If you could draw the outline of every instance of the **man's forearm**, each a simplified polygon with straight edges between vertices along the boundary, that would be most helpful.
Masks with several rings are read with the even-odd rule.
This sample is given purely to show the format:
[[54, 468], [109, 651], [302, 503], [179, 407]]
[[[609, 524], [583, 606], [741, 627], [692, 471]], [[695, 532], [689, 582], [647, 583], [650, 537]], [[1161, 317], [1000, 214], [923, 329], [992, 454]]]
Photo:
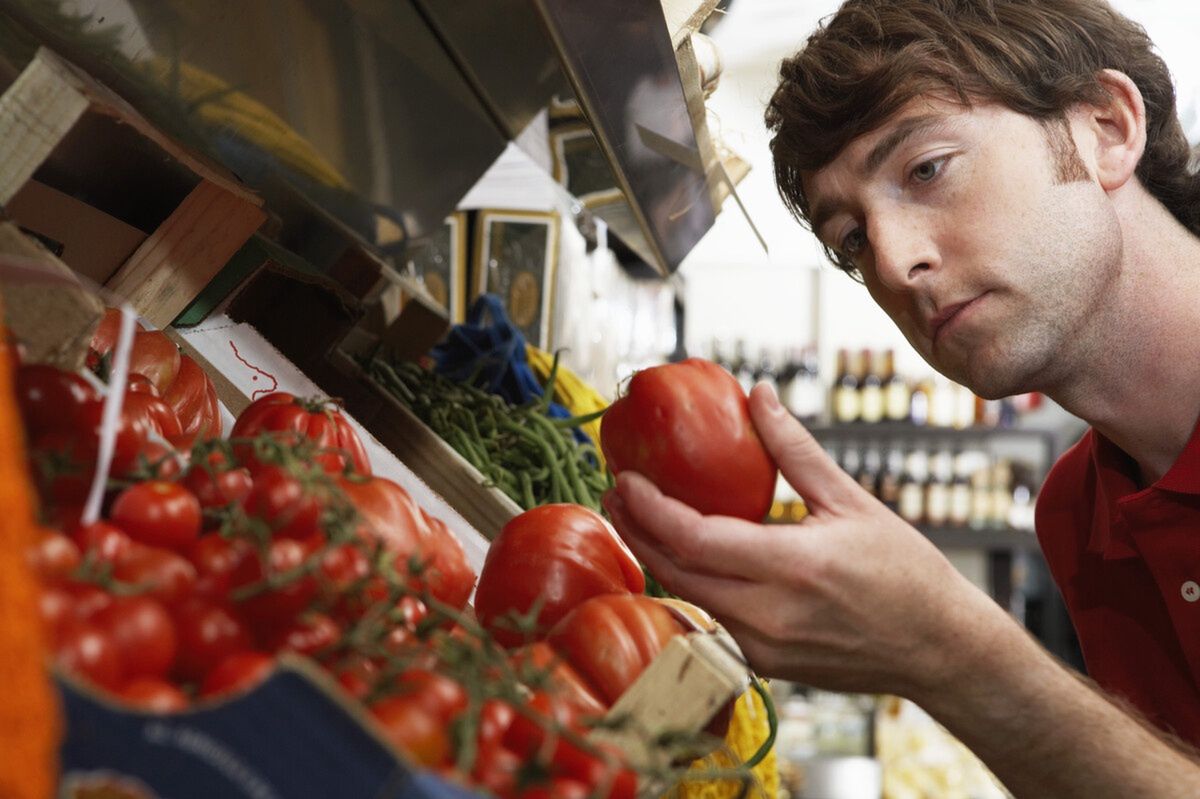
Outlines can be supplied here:
[[990, 616], [985, 633], [963, 642], [962, 660], [954, 678], [913, 698], [977, 754], [1017, 798], [1084, 797], [1091, 799], [1200, 796], [1200, 763], [1145, 722], [1123, 710], [1078, 676], [1058, 663], [1012, 620]]

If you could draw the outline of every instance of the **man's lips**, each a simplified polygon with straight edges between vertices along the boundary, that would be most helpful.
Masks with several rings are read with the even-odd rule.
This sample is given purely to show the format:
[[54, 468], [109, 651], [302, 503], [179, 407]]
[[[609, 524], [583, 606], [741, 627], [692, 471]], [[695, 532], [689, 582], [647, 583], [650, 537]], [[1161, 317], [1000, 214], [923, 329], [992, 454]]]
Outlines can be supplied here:
[[935, 345], [941, 334], [963, 311], [976, 302], [985, 295], [981, 294], [969, 300], [950, 304], [929, 319], [930, 338]]

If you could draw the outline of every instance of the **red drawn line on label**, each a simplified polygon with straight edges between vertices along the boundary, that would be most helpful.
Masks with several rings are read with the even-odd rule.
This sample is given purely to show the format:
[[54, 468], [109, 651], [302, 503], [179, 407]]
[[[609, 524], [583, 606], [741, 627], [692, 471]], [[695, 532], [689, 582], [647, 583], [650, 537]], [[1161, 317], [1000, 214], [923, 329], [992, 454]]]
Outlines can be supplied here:
[[[228, 341], [237, 359], [246, 366], [261, 375], [272, 381], [272, 386], [268, 389], [257, 389], [251, 393], [251, 399], [252, 401], [257, 399], [259, 394], [268, 394], [274, 392], [278, 386], [278, 381], [274, 376], [249, 362], [241, 356], [235, 343], [231, 340]], [[255, 375], [251, 377], [251, 381], [257, 381], [258, 377]]]

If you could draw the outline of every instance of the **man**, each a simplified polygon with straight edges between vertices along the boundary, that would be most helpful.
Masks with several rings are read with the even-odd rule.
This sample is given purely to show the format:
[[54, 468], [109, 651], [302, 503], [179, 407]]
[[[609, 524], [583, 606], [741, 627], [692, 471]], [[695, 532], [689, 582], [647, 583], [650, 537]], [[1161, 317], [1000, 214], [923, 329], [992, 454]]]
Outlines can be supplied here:
[[1186, 170], [1189, 152], [1175, 115], [1171, 78], [1141, 29], [1098, 0], [849, 0], [783, 68], [767, 114], [779, 188], [788, 206], [819, 236], [835, 263], [855, 275], [933, 367], [987, 397], [1042, 390], [1093, 428], [1055, 467], [1038, 501], [1038, 537], [1076, 625], [1095, 688], [1059, 665], [995, 604], [961, 577], [926, 539], [859, 488], [780, 406], [769, 387], [755, 387], [749, 404], [761, 438], [812, 512], [793, 529], [770, 529], [725, 518], [700, 516], [638, 476], [623, 474], [606, 502], [624, 539], [665, 586], [717, 614], [761, 672], [835, 690], [896, 693], [918, 702], [976, 752], [1016, 796], [1142, 797], [1200, 796], [1200, 768], [1186, 742], [1200, 743], [1200, 308], [1200, 187]]

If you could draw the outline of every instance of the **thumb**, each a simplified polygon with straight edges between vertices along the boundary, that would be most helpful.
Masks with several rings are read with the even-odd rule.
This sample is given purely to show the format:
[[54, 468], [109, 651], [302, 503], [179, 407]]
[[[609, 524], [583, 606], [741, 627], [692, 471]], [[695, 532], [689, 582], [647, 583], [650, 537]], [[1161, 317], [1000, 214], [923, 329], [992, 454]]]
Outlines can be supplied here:
[[825, 451], [817, 440], [780, 403], [774, 389], [769, 384], [759, 383], [750, 393], [749, 404], [752, 421], [766, 449], [775, 461], [784, 477], [805, 501], [811, 512], [816, 513], [823, 509], [834, 509], [847, 506], [861, 488]]

